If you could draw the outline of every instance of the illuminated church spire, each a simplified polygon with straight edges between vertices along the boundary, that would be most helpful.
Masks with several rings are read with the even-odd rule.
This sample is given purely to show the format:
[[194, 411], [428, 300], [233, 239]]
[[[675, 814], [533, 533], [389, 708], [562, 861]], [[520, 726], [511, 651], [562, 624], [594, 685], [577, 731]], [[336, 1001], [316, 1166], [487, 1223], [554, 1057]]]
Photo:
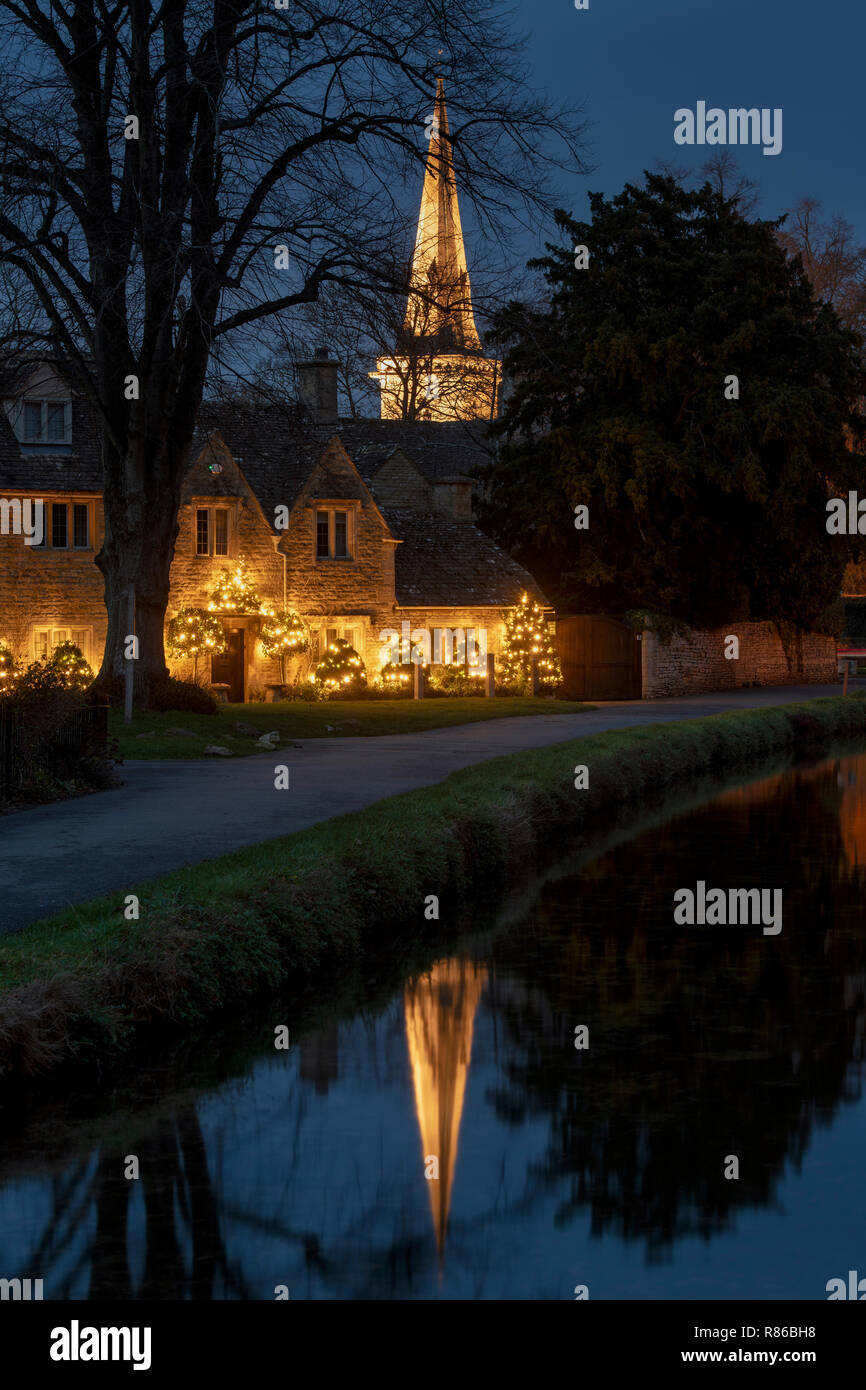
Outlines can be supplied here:
[[443, 82], [439, 78], [434, 108], [426, 123], [429, 139], [420, 210], [409, 278], [409, 291], [402, 334], [394, 358], [379, 359], [374, 377], [380, 382], [382, 419], [411, 418], [440, 421], [494, 418], [498, 408], [499, 362], [485, 358], [473, 314], [470, 285]]
[[435, 108], [429, 124], [430, 138], [412, 268], [404, 331], [408, 337], [423, 341], [428, 340], [439, 350], [456, 349], [481, 353], [481, 345], [473, 315], [467, 262], [462, 230], [443, 82], [439, 78]]

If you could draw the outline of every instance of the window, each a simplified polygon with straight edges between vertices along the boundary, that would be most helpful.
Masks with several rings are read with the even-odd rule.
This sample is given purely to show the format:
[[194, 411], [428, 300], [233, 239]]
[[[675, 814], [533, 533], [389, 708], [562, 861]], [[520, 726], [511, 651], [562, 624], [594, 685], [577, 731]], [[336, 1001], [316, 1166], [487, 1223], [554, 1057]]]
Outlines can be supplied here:
[[195, 554], [202, 556], [228, 556], [230, 552], [229, 542], [230, 534], [230, 507], [196, 507], [195, 516]]
[[73, 547], [77, 549], [88, 549], [90, 544], [89, 533], [89, 508], [84, 504], [73, 504]]
[[46, 658], [63, 642], [73, 642], [81, 651], [86, 661], [92, 665], [91, 655], [92, 651], [92, 627], [77, 627], [70, 625], [63, 627], [38, 627], [33, 629], [33, 647], [35, 659]]
[[53, 548], [66, 548], [68, 543], [67, 531], [68, 513], [67, 503], [53, 503], [51, 507], [51, 544]]
[[349, 511], [328, 509], [316, 511], [316, 559], [352, 559], [351, 538], [351, 520]]
[[65, 445], [71, 443], [71, 402], [54, 399], [25, 399], [18, 420], [18, 436], [23, 443], [35, 444], [39, 443]]
[[[42, 537], [39, 548], [53, 547], [51, 548], [88, 550], [92, 549], [91, 503], [76, 503], [63, 501], [44, 504], [42, 516]], [[70, 507], [72, 514], [72, 531], [70, 544], [69, 521]]]
[[339, 558], [346, 558], [348, 554], [348, 517], [346, 512], [334, 512], [334, 557]]

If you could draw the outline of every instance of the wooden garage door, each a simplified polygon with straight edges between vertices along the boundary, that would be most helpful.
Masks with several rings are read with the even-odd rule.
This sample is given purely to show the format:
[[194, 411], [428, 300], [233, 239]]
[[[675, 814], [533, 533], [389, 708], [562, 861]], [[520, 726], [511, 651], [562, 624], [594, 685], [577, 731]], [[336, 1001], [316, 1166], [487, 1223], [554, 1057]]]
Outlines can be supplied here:
[[564, 699], [621, 700], [641, 698], [641, 645], [639, 635], [615, 619], [599, 615], [581, 615], [556, 618], [556, 643], [563, 676], [563, 684], [559, 693]]

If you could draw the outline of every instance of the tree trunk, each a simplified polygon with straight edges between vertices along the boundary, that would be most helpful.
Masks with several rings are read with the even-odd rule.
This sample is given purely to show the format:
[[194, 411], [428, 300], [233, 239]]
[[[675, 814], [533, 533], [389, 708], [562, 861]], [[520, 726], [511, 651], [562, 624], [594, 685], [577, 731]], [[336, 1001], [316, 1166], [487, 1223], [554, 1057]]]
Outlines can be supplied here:
[[106, 468], [104, 541], [96, 562], [103, 575], [108, 627], [102, 665], [95, 684], [107, 692], [116, 690], [126, 670], [125, 645], [128, 632], [128, 592], [131, 584], [135, 597], [135, 633], [140, 641], [134, 673], [135, 705], [146, 708], [154, 683], [168, 676], [163, 638], [170, 588], [170, 572], [179, 528], [177, 517], [182, 483], [190, 445], [176, 444], [163, 437], [152, 450], [141, 441], [133, 441], [131, 450], [116, 468], [109, 459]]

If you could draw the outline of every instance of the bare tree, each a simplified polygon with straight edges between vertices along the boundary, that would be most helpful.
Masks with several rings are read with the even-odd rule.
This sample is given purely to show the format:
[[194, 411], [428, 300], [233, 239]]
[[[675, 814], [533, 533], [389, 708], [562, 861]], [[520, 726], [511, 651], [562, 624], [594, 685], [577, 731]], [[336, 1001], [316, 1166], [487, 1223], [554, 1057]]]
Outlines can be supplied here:
[[398, 196], [402, 180], [425, 156], [423, 133], [432, 101], [435, 53], [440, 49], [454, 117], [453, 142], [456, 173], [489, 236], [498, 236], [509, 219], [545, 207], [544, 181], [552, 163], [580, 164], [579, 129], [568, 113], [552, 110], [523, 86], [520, 57], [495, 0], [292, 0], [292, 6], [258, 0], [163, 0], [162, 4], [100, 0], [0, 0], [0, 32], [7, 64], [0, 88], [0, 263], [26, 287], [41, 310], [44, 338], [62, 346], [99, 415], [104, 477], [105, 537], [97, 562], [104, 576], [109, 633], [99, 679], [106, 683], [122, 671], [128, 589], [135, 589], [140, 654], [135, 676], [140, 698], [165, 671], [163, 632], [180, 494], [213, 345], [233, 335], [240, 355], [256, 322], [315, 300], [324, 284], [377, 289], [377, 268], [404, 213]]
[[857, 246], [853, 226], [840, 214], [824, 219], [820, 202], [806, 196], [787, 216], [788, 220], [779, 232], [779, 239], [790, 255], [799, 255], [817, 298], [832, 305], [847, 326], [866, 337], [866, 246]]

